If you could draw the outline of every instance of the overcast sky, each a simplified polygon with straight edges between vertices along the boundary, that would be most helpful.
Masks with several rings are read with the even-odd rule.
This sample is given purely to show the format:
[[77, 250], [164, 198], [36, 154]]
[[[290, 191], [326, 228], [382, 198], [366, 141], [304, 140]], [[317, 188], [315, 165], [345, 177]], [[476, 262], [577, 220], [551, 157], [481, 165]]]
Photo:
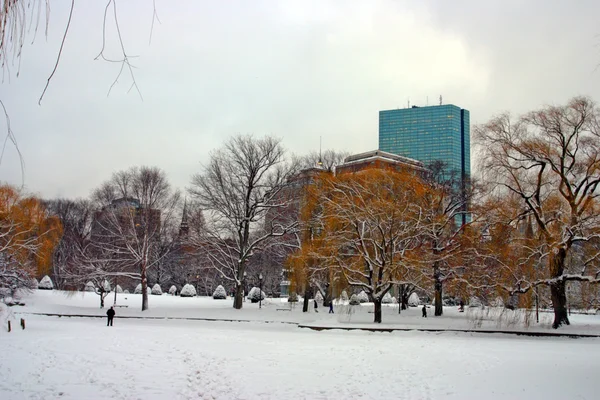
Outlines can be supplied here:
[[[119, 1], [117, 11], [124, 44], [135, 66], [134, 75], [144, 100], [133, 90], [127, 93], [132, 81], [127, 71], [107, 96], [121, 65], [94, 60], [102, 46], [102, 25], [105, 1], [76, 1], [72, 22], [60, 64], [40, 107], [37, 101], [52, 70], [69, 13], [70, 1], [53, 0], [47, 38], [40, 31], [32, 45], [32, 34], [24, 46], [18, 78], [16, 62], [0, 86], [0, 99], [4, 101], [25, 162], [25, 187], [44, 197], [84, 197], [116, 171], [140, 164], [164, 168], [174, 186], [184, 190], [192, 174], [200, 171], [211, 150], [220, 146], [228, 137], [240, 133], [280, 136], [286, 149], [300, 155], [318, 149], [321, 135], [324, 148], [361, 152], [378, 148], [378, 110], [414, 105], [438, 104], [440, 94], [444, 101], [470, 110], [472, 127], [505, 110], [517, 114], [548, 104], [563, 104], [576, 95], [589, 95], [600, 102], [600, 25], [600, 4], [597, 0], [563, 1], [328, 1], [197, 1], [155, 0], [161, 24], [155, 23], [151, 44], [152, 1]], [[21, 172], [14, 147], [8, 145], [0, 169], [0, 180], [21, 185]], [[111, 15], [107, 23], [107, 56], [117, 57], [119, 48]], [[3, 135], [6, 130], [3, 119], [0, 123]]]

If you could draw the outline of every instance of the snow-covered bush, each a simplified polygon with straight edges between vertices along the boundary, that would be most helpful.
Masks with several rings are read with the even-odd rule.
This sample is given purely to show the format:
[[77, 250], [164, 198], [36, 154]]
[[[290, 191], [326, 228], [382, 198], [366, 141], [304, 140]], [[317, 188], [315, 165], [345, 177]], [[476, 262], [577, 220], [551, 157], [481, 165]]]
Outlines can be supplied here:
[[503, 301], [502, 297], [498, 296], [491, 302], [491, 306], [494, 307], [504, 307], [504, 299]]
[[51, 279], [48, 275], [45, 275], [41, 280], [38, 285], [38, 289], [47, 290], [53, 290], [53, 283]]
[[159, 284], [155, 284], [151, 290], [151, 294], [154, 295], [162, 295], [162, 290]]
[[349, 299], [347, 292], [345, 290], [341, 292], [340, 299], [343, 301], [348, 301]]
[[483, 303], [482, 302], [478, 297], [474, 296], [473, 296], [471, 297], [470, 297], [468, 306], [471, 307], [483, 307]]
[[412, 307], [414, 307], [419, 306], [421, 302], [419, 297], [417, 293], [415, 292], [413, 292], [409, 297], [408, 301], [408, 305]]
[[257, 287], [253, 287], [248, 294], [248, 299], [253, 303], [259, 302], [259, 300], [264, 300], [265, 298], [265, 293], [262, 291]]
[[383, 296], [382, 301], [382, 303], [385, 304], [392, 304], [393, 302], [393, 298], [389, 292], [388, 292]]
[[177, 291], [177, 287], [174, 285], [172, 285], [169, 290], [168, 293], [171, 295], [176, 295]]
[[212, 295], [213, 299], [226, 299], [227, 297], [226, 291], [222, 285], [219, 285], [215, 290]]
[[121, 286], [119, 285], [117, 285], [116, 288], [116, 292], [119, 293], [123, 293], [123, 290]]
[[297, 293], [293, 292], [289, 293], [288, 302], [292, 303], [294, 302], [298, 302], [298, 298]]
[[39, 283], [37, 279], [35, 278], [34, 277], [31, 281], [31, 286], [29, 287], [33, 288], [37, 288], [39, 287]]
[[123, 294], [130, 294], [130, 291], [127, 289], [126, 288], [123, 292]]
[[110, 292], [112, 288], [111, 287], [110, 283], [106, 280], [104, 280], [103, 284], [103, 288], [105, 292]]
[[363, 289], [357, 296], [358, 299], [360, 303], [364, 303], [369, 302], [369, 300], [368, 296]]
[[95, 292], [95, 286], [93, 282], [89, 281], [88, 281], [85, 286], [84, 289], [85, 292]]
[[360, 301], [357, 295], [355, 294], [354, 294], [350, 297], [349, 302], [349, 304], [352, 305], [359, 305], [360, 303]]
[[187, 284], [181, 289], [180, 296], [183, 297], [191, 297], [196, 296], [196, 290], [193, 285], [189, 284]]
[[134, 291], [134, 294], [142, 294], [142, 285], [141, 283], [137, 285]]
[[319, 290], [318, 292], [317, 290], [316, 296], [315, 294], [314, 299], [318, 302], [323, 302], [323, 300], [324, 300], [322, 295]]

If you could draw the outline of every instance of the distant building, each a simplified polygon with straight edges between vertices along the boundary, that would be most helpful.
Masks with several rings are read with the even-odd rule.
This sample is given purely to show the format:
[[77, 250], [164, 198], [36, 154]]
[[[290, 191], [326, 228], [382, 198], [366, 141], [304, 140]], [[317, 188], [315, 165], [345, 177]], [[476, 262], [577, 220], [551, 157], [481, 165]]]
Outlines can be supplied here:
[[442, 161], [447, 168], [456, 173], [463, 179], [470, 179], [471, 170], [470, 165], [470, 111], [448, 103], [447, 105], [420, 107], [414, 106], [410, 108], [379, 111], [379, 150], [418, 160], [427, 166], [435, 161]]
[[368, 169], [393, 169], [398, 171], [403, 170], [412, 171], [419, 174], [425, 174], [427, 170], [422, 162], [407, 157], [401, 156], [380, 150], [375, 150], [367, 152], [349, 156], [345, 159], [343, 164], [336, 166], [335, 171], [336, 175], [347, 173], [356, 172]]

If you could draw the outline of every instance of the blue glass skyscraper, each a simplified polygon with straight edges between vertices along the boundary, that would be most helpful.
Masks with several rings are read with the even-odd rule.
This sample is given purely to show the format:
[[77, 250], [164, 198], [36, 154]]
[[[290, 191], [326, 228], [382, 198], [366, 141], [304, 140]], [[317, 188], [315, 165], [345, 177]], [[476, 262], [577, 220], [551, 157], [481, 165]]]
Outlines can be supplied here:
[[469, 111], [450, 104], [445, 105], [420, 107], [379, 111], [379, 149], [384, 151], [418, 160], [427, 165], [435, 161], [442, 161], [449, 170], [453, 170], [463, 179], [470, 179], [470, 124]]

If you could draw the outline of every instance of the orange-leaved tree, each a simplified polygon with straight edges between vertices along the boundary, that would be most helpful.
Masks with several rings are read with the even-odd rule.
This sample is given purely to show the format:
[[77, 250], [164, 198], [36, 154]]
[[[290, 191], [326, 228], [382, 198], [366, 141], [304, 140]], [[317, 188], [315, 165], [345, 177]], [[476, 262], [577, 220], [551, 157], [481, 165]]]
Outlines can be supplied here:
[[20, 190], [8, 185], [1, 185], [0, 190], [0, 287], [5, 295], [13, 295], [15, 290], [25, 287], [32, 287], [32, 279], [48, 272], [51, 266], [53, 251], [62, 234], [62, 228], [60, 222], [57, 218], [50, 216], [40, 200], [34, 197], [24, 196]]
[[324, 175], [320, 184], [308, 187], [312, 201], [306, 204], [312, 217], [314, 237], [312, 242], [310, 256], [320, 268], [327, 268], [332, 276], [339, 276], [340, 280], [349, 285], [364, 290], [374, 303], [374, 322], [380, 323], [382, 319], [381, 305], [384, 295], [396, 284], [415, 283], [423, 274], [416, 260], [420, 257], [423, 230], [423, 211], [421, 201], [428, 187], [412, 170], [402, 171], [390, 169], [367, 169], [359, 172], [336, 175]]

